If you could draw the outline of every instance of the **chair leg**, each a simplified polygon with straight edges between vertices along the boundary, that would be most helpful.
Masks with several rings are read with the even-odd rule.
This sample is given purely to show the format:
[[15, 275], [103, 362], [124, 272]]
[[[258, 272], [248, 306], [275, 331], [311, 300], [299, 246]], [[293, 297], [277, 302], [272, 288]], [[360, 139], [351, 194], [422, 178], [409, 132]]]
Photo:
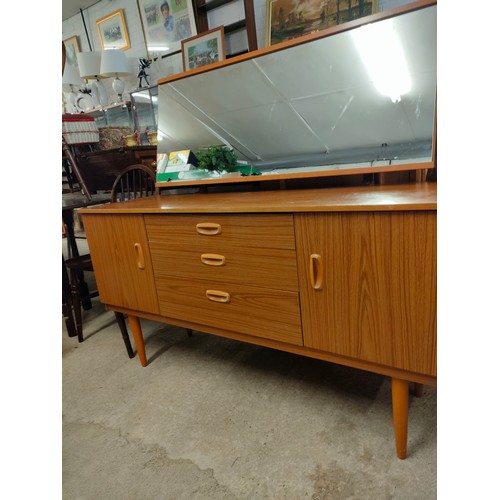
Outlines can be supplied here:
[[115, 312], [115, 316], [121, 332], [126, 348], [128, 355], [130, 359], [134, 358], [135, 354], [132, 347], [128, 333], [125, 320], [123, 313]]
[[78, 283], [79, 291], [81, 299], [80, 298], [81, 305], [84, 310], [88, 310], [92, 309], [92, 304], [89, 289], [87, 284], [84, 279], [83, 272], [79, 272], [78, 279]]
[[72, 311], [71, 302], [63, 302], [63, 315], [68, 335], [68, 337], [73, 337], [77, 336], [77, 333]]
[[72, 268], [71, 273], [71, 292], [76, 328], [79, 343], [83, 342], [83, 332], [82, 315], [80, 295], [80, 287], [79, 285], [78, 272]]
[[62, 313], [66, 324], [67, 332], [69, 337], [73, 337], [77, 336], [77, 333], [74, 318], [72, 307], [72, 302], [71, 287], [67, 269], [64, 260], [64, 255], [62, 261]]
[[423, 396], [423, 384], [418, 383], [414, 383], [413, 386], [413, 393], [415, 397], [419, 398]]

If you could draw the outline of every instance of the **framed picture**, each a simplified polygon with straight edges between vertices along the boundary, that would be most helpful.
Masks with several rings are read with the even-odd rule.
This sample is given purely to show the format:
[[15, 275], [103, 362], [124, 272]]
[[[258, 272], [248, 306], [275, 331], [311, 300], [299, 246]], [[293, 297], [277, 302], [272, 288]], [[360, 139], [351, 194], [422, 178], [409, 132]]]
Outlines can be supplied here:
[[318, 31], [378, 12], [378, 0], [267, 0], [267, 17], [266, 44], [269, 46], [307, 34]]
[[149, 58], [172, 54], [181, 50], [181, 41], [197, 34], [194, 12], [191, 0], [137, 0], [147, 49]]
[[123, 13], [123, 9], [120, 9], [96, 21], [97, 27], [102, 49], [104, 50], [109, 49], [115, 49], [126, 50], [130, 48], [130, 43]]
[[77, 68], [78, 66], [77, 59], [77, 55], [80, 51], [78, 37], [75, 35], [63, 41], [66, 51], [66, 63]]
[[182, 55], [184, 71], [200, 67], [220, 61], [225, 59], [224, 36], [224, 26], [219, 27], [182, 41]]

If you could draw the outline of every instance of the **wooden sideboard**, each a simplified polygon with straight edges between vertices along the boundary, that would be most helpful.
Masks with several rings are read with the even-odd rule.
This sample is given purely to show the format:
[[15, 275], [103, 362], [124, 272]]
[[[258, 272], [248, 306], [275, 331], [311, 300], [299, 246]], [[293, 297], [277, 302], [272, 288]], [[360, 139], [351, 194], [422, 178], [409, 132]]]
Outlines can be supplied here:
[[228, 193], [165, 195], [80, 210], [84, 221], [101, 301], [111, 310], [128, 314], [140, 361], [146, 367], [147, 361], [139, 318], [147, 318], [328, 361], [389, 376], [392, 380], [393, 414], [397, 455], [406, 458], [409, 391], [410, 383], [415, 383], [417, 393], [423, 384], [436, 385], [436, 183], [422, 184]]
[[89, 152], [81, 152], [76, 155], [76, 160], [81, 174], [89, 191], [94, 192], [101, 190], [111, 190], [116, 177], [127, 167], [134, 164], [142, 164], [156, 168], [157, 150], [156, 146], [134, 146], [132, 147], [122, 147], [114, 149]]

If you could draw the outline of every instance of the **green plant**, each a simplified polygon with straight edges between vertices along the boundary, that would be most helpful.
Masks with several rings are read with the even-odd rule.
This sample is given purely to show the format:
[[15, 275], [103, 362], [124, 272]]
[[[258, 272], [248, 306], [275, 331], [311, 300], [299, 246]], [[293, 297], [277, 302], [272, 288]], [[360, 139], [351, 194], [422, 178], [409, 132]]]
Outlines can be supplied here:
[[200, 151], [195, 155], [199, 162], [197, 166], [198, 169], [205, 169], [209, 171], [225, 172], [232, 172], [237, 170], [237, 157], [233, 150], [223, 146], [216, 145], [208, 147], [207, 151]]

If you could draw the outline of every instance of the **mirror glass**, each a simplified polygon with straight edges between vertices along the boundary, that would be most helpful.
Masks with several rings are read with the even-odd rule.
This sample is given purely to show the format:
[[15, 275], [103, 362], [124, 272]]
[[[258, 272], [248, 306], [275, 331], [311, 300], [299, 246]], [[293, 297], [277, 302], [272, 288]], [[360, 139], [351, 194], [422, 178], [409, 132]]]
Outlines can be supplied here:
[[432, 161], [436, 84], [436, 4], [334, 34], [223, 66], [213, 70], [195, 74], [185, 73], [182, 78], [159, 84], [158, 154], [187, 149], [196, 152], [215, 144], [224, 144], [233, 148], [240, 159], [248, 162], [266, 174], [306, 171], [413, 164]]

